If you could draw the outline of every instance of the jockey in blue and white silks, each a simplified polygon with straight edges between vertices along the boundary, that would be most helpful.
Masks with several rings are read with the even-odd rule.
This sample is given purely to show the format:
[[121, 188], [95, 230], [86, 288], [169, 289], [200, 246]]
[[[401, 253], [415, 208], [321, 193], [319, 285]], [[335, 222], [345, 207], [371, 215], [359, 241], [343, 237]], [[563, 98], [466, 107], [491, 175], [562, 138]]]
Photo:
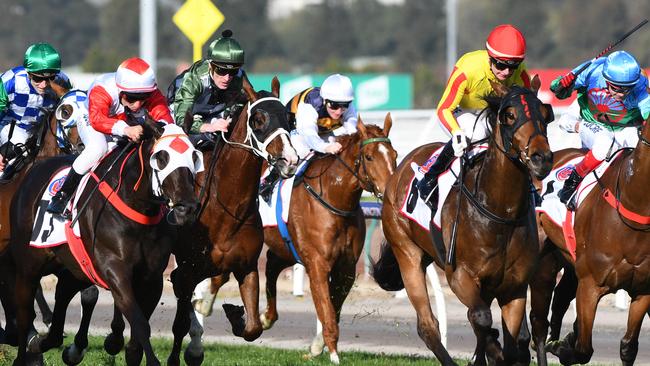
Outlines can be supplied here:
[[590, 149], [582, 161], [576, 165], [571, 175], [565, 182], [565, 186], [558, 194], [562, 202], [566, 203], [575, 191], [582, 178], [598, 166], [611, 152], [624, 147], [635, 147], [638, 141], [637, 127], [650, 115], [650, 96], [648, 92], [648, 79], [633, 56], [624, 51], [615, 51], [606, 58], [594, 60], [580, 75], [574, 75], [585, 63], [572, 70], [569, 74], [559, 77], [551, 83], [551, 89], [559, 99], [568, 98], [575, 89], [578, 93], [578, 98], [558, 122], [563, 130], [580, 134], [583, 146]]

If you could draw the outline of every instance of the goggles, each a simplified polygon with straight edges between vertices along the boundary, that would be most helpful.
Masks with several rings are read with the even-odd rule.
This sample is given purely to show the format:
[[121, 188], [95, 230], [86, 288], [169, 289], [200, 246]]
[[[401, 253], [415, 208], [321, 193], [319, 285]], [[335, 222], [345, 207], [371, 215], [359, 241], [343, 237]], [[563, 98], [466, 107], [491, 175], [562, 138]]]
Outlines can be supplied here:
[[44, 81], [52, 82], [56, 77], [56, 74], [47, 75], [40, 75], [29, 73], [30, 79], [36, 83], [40, 83]]
[[223, 76], [229, 75], [230, 76], [235, 76], [239, 72], [239, 68], [231, 68], [231, 69], [218, 66], [212, 62], [211, 66], [212, 72], [216, 74], [216, 75]]
[[342, 108], [345, 109], [349, 108], [349, 106], [351, 102], [347, 101], [348, 102], [341, 102], [329, 101], [330, 100], [326, 101], [326, 104], [330, 109], [337, 110]]
[[506, 69], [513, 70], [517, 69], [521, 63], [521, 61], [499, 60], [495, 58], [491, 57], [490, 56], [490, 60], [493, 65], [498, 69], [496, 70], [502, 71]]
[[122, 94], [124, 98], [125, 98], [127, 102], [132, 103], [139, 101], [143, 101], [147, 99], [151, 96], [152, 92], [144, 93], [135, 93], [123, 92]]
[[620, 94], [627, 94], [632, 90], [632, 86], [622, 86], [614, 84], [608, 81], [606, 81], [606, 83], [608, 87], [612, 92]]

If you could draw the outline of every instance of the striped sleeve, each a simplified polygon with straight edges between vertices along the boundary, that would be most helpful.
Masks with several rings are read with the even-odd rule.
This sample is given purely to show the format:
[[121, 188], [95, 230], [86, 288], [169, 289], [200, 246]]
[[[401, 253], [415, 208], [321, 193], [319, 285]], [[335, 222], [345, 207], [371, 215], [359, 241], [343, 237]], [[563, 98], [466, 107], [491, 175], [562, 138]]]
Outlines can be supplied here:
[[452, 133], [460, 128], [452, 112], [459, 106], [467, 86], [467, 78], [464, 72], [455, 67], [450, 77], [445, 90], [439, 103], [437, 109], [437, 114], [440, 121], [446, 129]]

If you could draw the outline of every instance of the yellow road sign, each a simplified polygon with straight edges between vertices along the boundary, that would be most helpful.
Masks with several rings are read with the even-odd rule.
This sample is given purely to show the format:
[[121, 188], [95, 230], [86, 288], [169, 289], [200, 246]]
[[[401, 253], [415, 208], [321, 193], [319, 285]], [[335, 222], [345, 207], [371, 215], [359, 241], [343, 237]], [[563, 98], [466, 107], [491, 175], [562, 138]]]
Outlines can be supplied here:
[[194, 46], [194, 62], [201, 58], [201, 48], [226, 18], [210, 0], [187, 0], [183, 6], [175, 13], [172, 19], [177, 26], [192, 42]]

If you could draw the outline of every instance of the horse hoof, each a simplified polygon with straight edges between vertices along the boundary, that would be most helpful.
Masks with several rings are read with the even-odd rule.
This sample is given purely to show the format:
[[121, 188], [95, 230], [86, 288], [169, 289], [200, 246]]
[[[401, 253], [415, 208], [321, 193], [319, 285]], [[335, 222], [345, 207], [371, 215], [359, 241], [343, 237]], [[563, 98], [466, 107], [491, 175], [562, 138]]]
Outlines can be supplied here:
[[45, 338], [41, 336], [37, 333], [30, 333], [27, 344], [27, 352], [35, 354], [39, 354], [43, 352], [42, 350], [42, 346], [46, 338]]
[[114, 356], [118, 354], [122, 350], [124, 346], [124, 340], [123, 336], [112, 333], [105, 338], [104, 344], [104, 348], [106, 352], [110, 355]]
[[315, 357], [319, 355], [323, 352], [324, 348], [324, 341], [322, 335], [322, 333], [318, 333], [314, 338], [310, 346], [310, 354]]
[[270, 320], [272, 319], [267, 318], [265, 313], [262, 313], [260, 316], [260, 320], [262, 324], [263, 330], [267, 330], [271, 328], [274, 325], [275, 321]]
[[25, 363], [21, 363], [21, 365], [34, 366], [42, 366], [44, 365], [44, 361], [43, 354], [41, 353], [32, 353], [28, 352], [26, 355], [25, 359]]
[[204, 359], [204, 353], [202, 352], [198, 355], [194, 355], [189, 352], [187, 349], [184, 353], [184, 359], [185, 363], [189, 366], [198, 366], [202, 364]]
[[340, 360], [338, 355], [337, 352], [333, 352], [331, 353], [330, 354], [330, 360], [333, 364], [338, 365], [340, 364]]
[[86, 349], [79, 350], [76, 345], [72, 344], [64, 349], [62, 354], [62, 358], [63, 362], [67, 365], [77, 365], [82, 362], [86, 352]]
[[222, 306], [225, 313], [232, 326], [232, 331], [235, 336], [242, 337], [245, 327], [245, 323], [244, 316], [245, 312], [243, 306], [238, 306], [224, 303]]

